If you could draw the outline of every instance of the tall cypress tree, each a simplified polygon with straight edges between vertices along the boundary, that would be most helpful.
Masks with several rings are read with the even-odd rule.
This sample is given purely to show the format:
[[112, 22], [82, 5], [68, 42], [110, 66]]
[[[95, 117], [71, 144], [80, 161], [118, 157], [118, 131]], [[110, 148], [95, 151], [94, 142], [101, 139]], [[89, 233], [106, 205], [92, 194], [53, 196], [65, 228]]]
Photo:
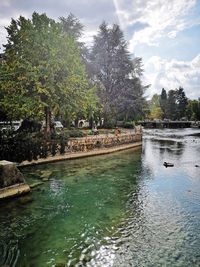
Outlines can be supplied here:
[[161, 92], [160, 99], [160, 106], [162, 110], [163, 114], [164, 119], [166, 117], [167, 109], [166, 111], [167, 107], [167, 94], [165, 89], [163, 87]]
[[168, 119], [172, 119], [173, 120], [177, 119], [177, 111], [176, 96], [176, 91], [174, 90], [169, 90], [168, 93], [167, 101], [166, 110], [166, 116]]
[[176, 100], [177, 106], [177, 118], [180, 119], [183, 117], [185, 117], [187, 104], [188, 104], [188, 101], [183, 88], [182, 87], [178, 87], [180, 88], [176, 90], [177, 98], [177, 102]]

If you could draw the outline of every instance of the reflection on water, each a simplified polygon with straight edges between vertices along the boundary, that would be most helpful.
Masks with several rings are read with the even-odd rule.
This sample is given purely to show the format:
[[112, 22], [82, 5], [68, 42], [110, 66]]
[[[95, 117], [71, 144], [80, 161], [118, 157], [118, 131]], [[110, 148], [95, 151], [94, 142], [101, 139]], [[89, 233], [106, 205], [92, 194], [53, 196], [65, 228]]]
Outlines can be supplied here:
[[[34, 190], [32, 194], [0, 205], [0, 266], [4, 265], [20, 267], [67, 266], [93, 266], [97, 267], [156, 266], [200, 266], [200, 168], [194, 166], [200, 164], [200, 143], [199, 130], [190, 129], [172, 130], [145, 130], [142, 149], [130, 150], [110, 155], [45, 165], [28, 168], [22, 170], [30, 183], [41, 179], [41, 174], [48, 170], [51, 175], [49, 181], [44, 183], [40, 188]], [[174, 168], [166, 168], [162, 165], [165, 160], [174, 164]]]

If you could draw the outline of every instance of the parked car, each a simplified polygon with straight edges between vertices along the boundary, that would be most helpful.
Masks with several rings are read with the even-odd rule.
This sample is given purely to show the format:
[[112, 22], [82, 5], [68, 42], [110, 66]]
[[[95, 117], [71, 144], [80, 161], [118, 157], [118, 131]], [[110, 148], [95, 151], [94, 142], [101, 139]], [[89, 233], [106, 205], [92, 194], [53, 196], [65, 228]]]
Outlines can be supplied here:
[[90, 127], [89, 126], [89, 121], [84, 119], [82, 119], [78, 121], [78, 128]]
[[12, 127], [14, 130], [15, 131], [16, 131], [20, 128], [22, 124], [22, 120], [18, 121], [12, 121]]
[[0, 123], [0, 131], [7, 130], [11, 130], [12, 128], [10, 122], [2, 121]]
[[54, 121], [54, 125], [55, 129], [63, 129], [63, 126], [61, 122], [59, 121]]
[[22, 120], [18, 120], [20, 121], [10, 121], [12, 122], [5, 121], [1, 121], [0, 124], [0, 128], [1, 132], [3, 130], [12, 130], [16, 131], [20, 128], [22, 124]]

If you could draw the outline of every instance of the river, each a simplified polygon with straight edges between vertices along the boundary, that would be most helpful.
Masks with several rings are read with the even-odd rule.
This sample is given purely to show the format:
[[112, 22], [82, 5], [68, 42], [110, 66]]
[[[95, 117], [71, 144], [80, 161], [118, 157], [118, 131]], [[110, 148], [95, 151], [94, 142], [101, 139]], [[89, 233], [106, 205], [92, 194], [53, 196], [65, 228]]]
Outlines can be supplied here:
[[[33, 190], [31, 194], [14, 200], [0, 203], [0, 266], [25, 267], [53, 267], [73, 266], [118, 267], [154, 267], [165, 266], [196, 267], [200, 265], [200, 166], [200, 143], [200, 129], [171, 129], [159, 130], [144, 130], [143, 144], [142, 148], [133, 149], [108, 155], [42, 165], [35, 167], [28, 167], [21, 169], [28, 183], [40, 181], [43, 174], [48, 171], [51, 179]], [[174, 163], [174, 167], [164, 168], [163, 161]]]

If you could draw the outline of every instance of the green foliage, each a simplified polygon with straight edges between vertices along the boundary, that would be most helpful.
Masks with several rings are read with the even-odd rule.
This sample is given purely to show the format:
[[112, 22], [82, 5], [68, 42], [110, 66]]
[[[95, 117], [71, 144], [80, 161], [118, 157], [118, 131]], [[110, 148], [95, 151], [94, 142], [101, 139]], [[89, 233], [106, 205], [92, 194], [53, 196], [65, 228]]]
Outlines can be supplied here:
[[65, 135], [68, 135], [66, 136], [74, 138], [79, 137], [83, 137], [87, 135], [80, 130], [78, 129], [72, 129], [70, 130], [65, 130]]
[[141, 83], [140, 76], [142, 71], [141, 66], [141, 59], [136, 59], [132, 62], [127, 49], [127, 44], [124, 38], [123, 34], [118, 25], [114, 25], [110, 28], [105, 22], [100, 25], [98, 34], [95, 37], [92, 49], [91, 58], [93, 66], [93, 72], [94, 80], [98, 82], [98, 94], [100, 98], [103, 110], [104, 124], [105, 122], [106, 128], [110, 120], [114, 118], [116, 120], [119, 114], [126, 118], [134, 117], [138, 112], [142, 112], [143, 100], [144, 102], [143, 95], [144, 88]]
[[76, 40], [81, 37], [83, 30], [84, 27], [76, 17], [71, 13], [65, 18], [66, 17], [60, 17], [60, 23], [62, 28], [62, 32], [70, 35]]
[[12, 19], [11, 24], [7, 29], [8, 35], [8, 42], [5, 46], [5, 64], [3, 64], [3, 78], [0, 89], [3, 97], [0, 101], [3, 108], [7, 113], [10, 119], [30, 117], [43, 119], [44, 110], [55, 113], [53, 115], [62, 114], [72, 114], [82, 110], [87, 99], [86, 95], [88, 87], [88, 83], [86, 78], [85, 69], [81, 62], [79, 50], [72, 36], [63, 34], [61, 25], [48, 17], [44, 14], [40, 15], [34, 12], [31, 19], [26, 19], [22, 16], [17, 20]]
[[0, 160], [7, 160], [15, 162], [21, 162], [25, 160], [31, 161], [36, 160], [40, 158], [46, 158], [50, 152], [53, 156], [58, 152], [59, 148], [62, 155], [65, 151], [65, 145], [68, 139], [66, 136], [56, 136], [56, 140], [46, 140], [43, 134], [39, 133], [35, 133], [21, 132], [17, 133], [10, 130], [6, 131], [0, 131]]
[[[155, 94], [152, 98], [149, 104], [150, 114], [147, 116], [151, 119], [163, 119], [165, 118], [173, 120], [179, 120], [184, 117], [185, 117], [186, 113], [186, 109], [188, 101], [183, 88], [180, 87], [179, 89], [171, 90], [168, 91], [168, 94], [164, 88], [162, 90], [161, 95]], [[189, 108], [188, 111], [189, 113]]]
[[188, 119], [193, 120], [200, 120], [200, 99], [198, 100], [189, 100], [188, 103], [186, 110], [186, 115]]
[[166, 114], [167, 110], [166, 111], [167, 107], [167, 94], [165, 89], [163, 87], [162, 90], [160, 97], [160, 106], [162, 110], [163, 114], [163, 118], [166, 118]]
[[184, 89], [180, 87], [179, 89], [174, 90], [170, 90], [168, 93], [166, 107], [166, 117], [173, 120], [180, 119], [185, 116], [186, 109], [187, 103], [187, 99], [185, 95]]
[[129, 122], [128, 121], [124, 123], [123, 126], [124, 128], [133, 129], [135, 125], [133, 121]]
[[162, 119], [163, 117], [163, 112], [161, 108], [162, 107], [158, 107], [154, 106], [151, 110], [150, 115], [149, 113], [149, 118], [152, 119]]
[[58, 150], [58, 145], [56, 141], [52, 141], [50, 144], [50, 149], [52, 156], [55, 156]]
[[62, 138], [61, 137], [60, 144], [60, 154], [64, 154], [65, 153], [65, 149], [66, 141]]
[[149, 104], [150, 110], [150, 112], [148, 116], [149, 119], [162, 119], [163, 115], [163, 112], [160, 106], [160, 96], [158, 94], [154, 94]]

